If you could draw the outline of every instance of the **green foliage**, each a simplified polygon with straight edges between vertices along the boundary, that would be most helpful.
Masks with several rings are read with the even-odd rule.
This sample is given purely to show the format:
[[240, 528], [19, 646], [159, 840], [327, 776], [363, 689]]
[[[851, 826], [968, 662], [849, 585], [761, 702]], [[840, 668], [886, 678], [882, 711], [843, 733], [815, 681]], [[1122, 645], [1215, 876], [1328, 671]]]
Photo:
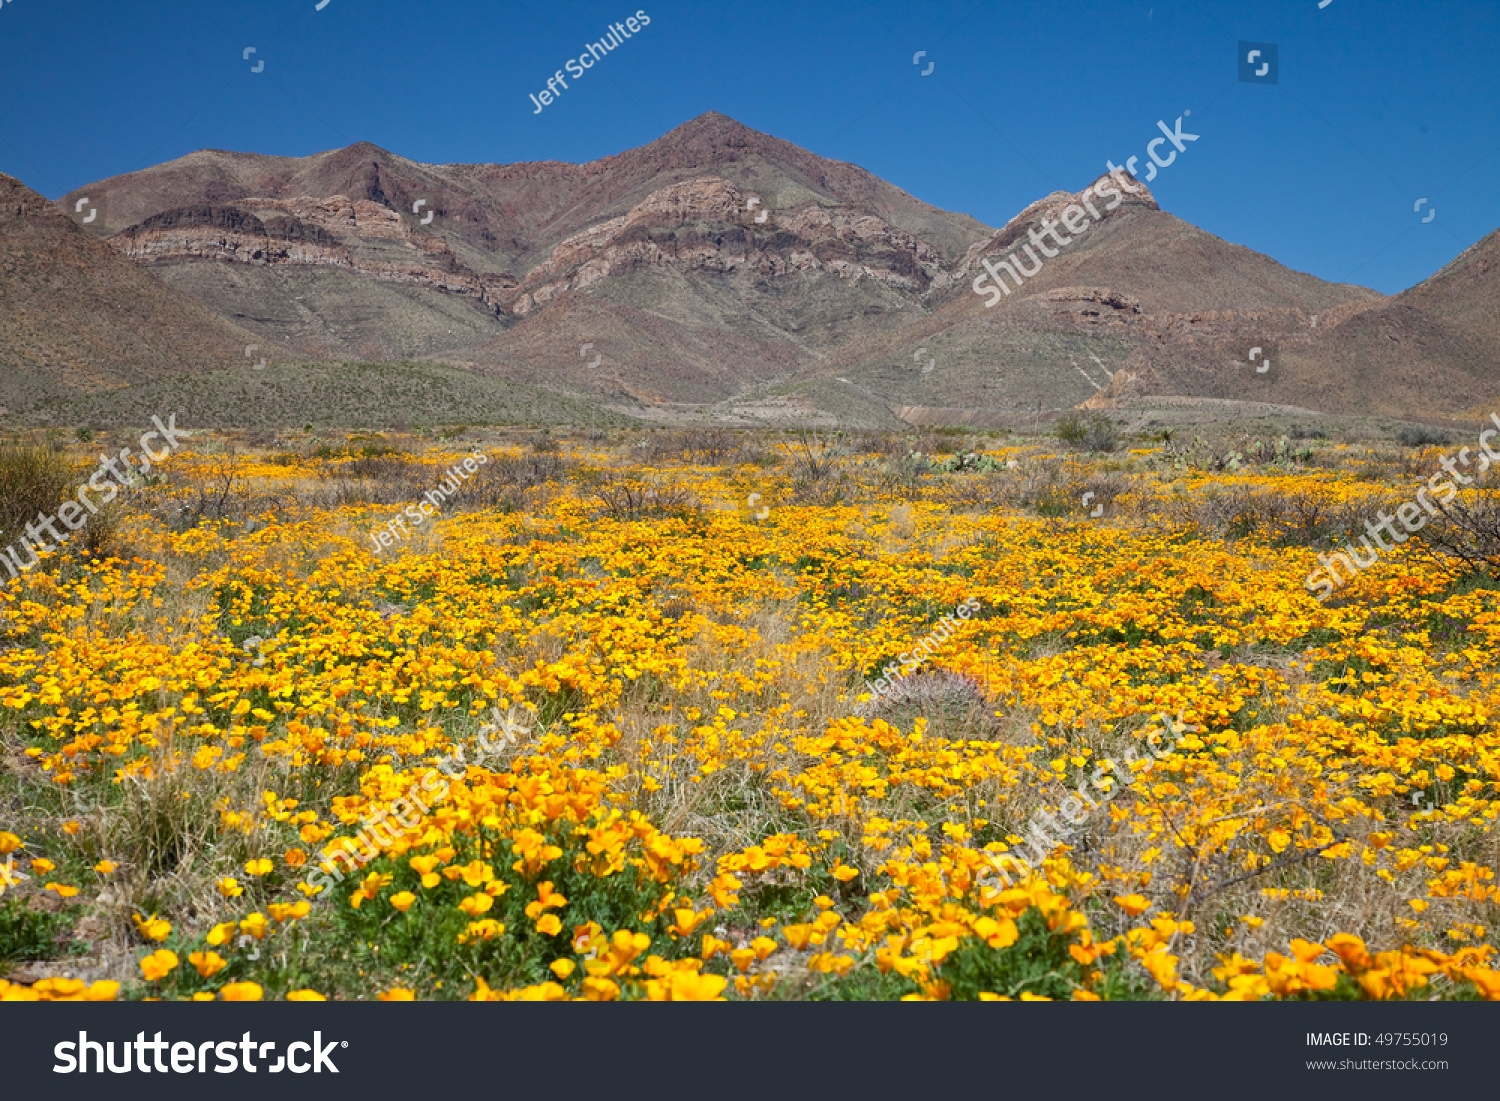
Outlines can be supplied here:
[[940, 470], [950, 473], [989, 473], [1003, 469], [1002, 464], [991, 457], [974, 452], [956, 453], [943, 462], [933, 464]]
[[1086, 417], [1071, 411], [1058, 420], [1055, 431], [1058, 438], [1066, 445], [1075, 450], [1094, 452], [1113, 452], [1121, 445], [1117, 427], [1103, 414], [1095, 412]]
[[[606, 939], [619, 929], [641, 933], [664, 942], [673, 915], [665, 902], [675, 885], [654, 880], [640, 859], [640, 842], [627, 843], [621, 867], [604, 876], [588, 865], [608, 858], [589, 855], [574, 823], [560, 820], [539, 827], [543, 845], [562, 851], [534, 875], [525, 875], [509, 836], [487, 826], [453, 837], [456, 850], [433, 886], [424, 887], [422, 873], [412, 867], [410, 854], [383, 853], [351, 875], [339, 860], [343, 880], [328, 887], [313, 901], [310, 915], [290, 927], [272, 932], [253, 949], [259, 960], [249, 959], [250, 946], [229, 953], [231, 968], [201, 984], [191, 968], [179, 968], [163, 986], [179, 996], [243, 978], [260, 983], [272, 998], [292, 989], [355, 990], [398, 985], [416, 989], [421, 997], [463, 997], [473, 989], [475, 975], [497, 988], [537, 984], [555, 979], [548, 965], [559, 958], [581, 961], [585, 953], [573, 944], [574, 926], [595, 922]], [[541, 880], [567, 901], [555, 934], [537, 928], [543, 916], [559, 910], [538, 908]], [[351, 899], [370, 875], [392, 877], [375, 898]], [[460, 902], [493, 898], [489, 910], [466, 914]], [[407, 891], [416, 899], [404, 913], [392, 906], [390, 899]], [[499, 922], [504, 934], [484, 934], [484, 922]], [[400, 832], [387, 818], [383, 830]]]
[[61, 944], [64, 938], [69, 919], [63, 914], [31, 909], [19, 893], [8, 893], [8, 897], [0, 899], [0, 964], [52, 959], [62, 954]]
[[1046, 921], [1036, 909], [1028, 909], [1017, 921], [1019, 936], [1014, 944], [997, 950], [976, 939], [966, 939], [935, 968], [936, 978], [949, 984], [951, 1000], [977, 1000], [980, 993], [992, 993], [1014, 997], [1027, 993], [1059, 1000], [1070, 999], [1074, 990], [1085, 987], [1086, 969], [1070, 956], [1069, 948], [1075, 941], [1071, 935], [1048, 930]]
[[8, 544], [20, 536], [25, 524], [43, 513], [52, 514], [64, 498], [68, 496], [74, 480], [71, 467], [64, 455], [41, 447], [19, 446], [2, 446], [0, 450], [0, 544]]
[[1401, 428], [1395, 434], [1398, 442], [1407, 447], [1418, 448], [1448, 444], [1451, 440], [1450, 436], [1442, 430], [1423, 425], [1414, 425]]

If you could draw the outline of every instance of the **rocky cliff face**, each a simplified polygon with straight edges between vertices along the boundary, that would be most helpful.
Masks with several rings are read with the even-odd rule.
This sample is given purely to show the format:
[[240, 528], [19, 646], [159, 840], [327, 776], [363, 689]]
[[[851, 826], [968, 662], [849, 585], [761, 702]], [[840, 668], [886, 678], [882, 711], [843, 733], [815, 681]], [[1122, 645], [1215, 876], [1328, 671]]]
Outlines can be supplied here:
[[337, 196], [326, 199], [244, 199], [232, 206], [196, 206], [163, 212], [108, 239], [125, 257], [146, 264], [202, 261], [339, 268], [389, 282], [413, 284], [472, 299], [476, 304], [497, 314], [508, 305], [518, 284], [514, 277], [476, 273], [461, 264], [443, 239], [414, 231], [400, 215], [377, 202]]
[[654, 266], [674, 266], [685, 270], [725, 274], [748, 272], [768, 279], [796, 272], [823, 272], [844, 280], [869, 278], [911, 294], [922, 294], [942, 272], [942, 259], [929, 245], [870, 214], [809, 203], [791, 211], [772, 211], [756, 196], [721, 178], [707, 176], [656, 191], [624, 215], [601, 222], [563, 241], [525, 277], [512, 310], [523, 317], [567, 291], [583, 289], [604, 278]]
[[520, 281], [509, 275], [479, 274], [462, 264], [444, 239], [414, 228], [408, 219], [374, 200], [345, 197], [244, 198], [231, 205], [202, 205], [164, 211], [108, 239], [124, 256], [142, 263], [218, 262], [339, 268], [385, 281], [410, 283], [465, 297], [488, 310], [524, 317], [567, 292], [582, 290], [603, 279], [652, 267], [721, 274], [747, 272], [765, 278], [820, 271], [842, 280], [870, 279], [915, 297], [947, 277], [940, 254], [923, 241], [866, 212], [810, 203], [789, 211], [769, 211], [760, 199], [722, 178], [709, 176], [662, 188], [623, 215], [600, 222], [564, 240]]
[[262, 264], [285, 263], [320, 264], [349, 268], [354, 266], [349, 253], [331, 233], [293, 218], [277, 218], [268, 223], [239, 207], [207, 206], [165, 211], [109, 239], [126, 258], [146, 263], [180, 260], [217, 260]]

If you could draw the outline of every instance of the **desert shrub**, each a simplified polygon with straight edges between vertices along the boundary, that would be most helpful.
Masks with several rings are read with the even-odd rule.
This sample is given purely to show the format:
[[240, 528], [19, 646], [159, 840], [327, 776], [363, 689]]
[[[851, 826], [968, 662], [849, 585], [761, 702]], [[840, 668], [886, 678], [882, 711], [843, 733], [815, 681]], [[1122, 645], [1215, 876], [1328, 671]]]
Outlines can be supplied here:
[[376, 437], [356, 436], [351, 436], [344, 452], [357, 458], [377, 458], [387, 456], [398, 456], [404, 454], [403, 450]]
[[1040, 516], [1048, 518], [1059, 518], [1073, 513], [1080, 505], [1080, 499], [1066, 486], [1049, 486], [1039, 491], [1027, 502]]
[[791, 463], [795, 480], [800, 483], [817, 484], [831, 477], [837, 469], [842, 449], [830, 438], [811, 431], [803, 431], [787, 447], [787, 453]]
[[1447, 503], [1436, 502], [1438, 512], [1422, 532], [1424, 548], [1449, 571], [1460, 576], [1486, 575], [1495, 576], [1500, 569], [1500, 493], [1491, 486], [1455, 498]]
[[1093, 413], [1086, 417], [1070, 412], [1058, 420], [1054, 433], [1066, 445], [1075, 450], [1093, 452], [1113, 452], [1121, 445], [1117, 427], [1103, 414]]
[[1254, 490], [1240, 486], [1209, 492], [1197, 499], [1176, 501], [1176, 522], [1225, 538], [1240, 538], [1260, 534], [1278, 546], [1328, 546], [1360, 533], [1366, 520], [1382, 507], [1395, 508], [1400, 501], [1374, 501], [1367, 498], [1344, 502], [1307, 491]]
[[327, 443], [322, 443], [311, 451], [310, 458], [324, 461], [343, 458], [366, 459], [377, 459], [390, 456], [401, 457], [407, 455], [401, 449], [386, 443], [366, 437], [355, 436], [338, 446]]
[[490, 460], [475, 479], [480, 486], [501, 486], [528, 489], [555, 482], [559, 483], [567, 479], [571, 468], [568, 462], [555, 452], [539, 452], [515, 457], [502, 457]]
[[1418, 448], [1451, 443], [1451, 438], [1446, 431], [1424, 425], [1410, 425], [1403, 427], [1396, 432], [1396, 440], [1405, 447]]
[[740, 465], [748, 465], [763, 469], [772, 469], [781, 465], [785, 457], [777, 452], [762, 446], [754, 445], [748, 445], [741, 449], [736, 461]]
[[1292, 493], [1267, 493], [1262, 495], [1262, 508], [1267, 518], [1274, 542], [1281, 546], [1315, 546], [1324, 544], [1344, 534], [1349, 522], [1348, 509], [1314, 492], [1300, 491]]
[[1254, 535], [1263, 528], [1265, 517], [1264, 511], [1253, 492], [1241, 485], [1222, 491], [1209, 490], [1200, 501], [1197, 511], [1197, 523], [1200, 529], [1228, 538], [1242, 538]]
[[905, 448], [893, 433], [885, 432], [865, 432], [858, 435], [855, 440], [852, 449], [856, 454], [871, 455], [889, 455]]
[[[181, 502], [166, 519], [175, 530], [188, 530], [206, 522], [244, 522], [271, 511], [281, 511], [290, 507], [292, 501], [281, 495], [256, 492], [242, 471], [239, 459], [231, 452], [220, 455], [201, 475], [185, 475], [177, 470], [170, 471], [166, 479], [176, 490], [176, 496]], [[313, 504], [335, 505], [348, 502], [337, 491], [331, 492], [309, 494]]]
[[1405, 457], [1399, 454], [1387, 452], [1376, 452], [1364, 457], [1352, 471], [1354, 479], [1361, 482], [1384, 483], [1396, 477], [1404, 477]]
[[1114, 515], [1119, 511], [1120, 499], [1134, 488], [1134, 479], [1117, 473], [1100, 473], [1090, 477], [1070, 490], [1078, 510], [1089, 515], [1102, 506], [1104, 516]]
[[911, 449], [920, 453], [930, 455], [951, 455], [959, 449], [964, 433], [962, 429], [948, 428], [940, 428], [923, 432], [911, 443]]
[[363, 455], [340, 467], [337, 472], [341, 477], [386, 481], [397, 479], [405, 480], [409, 472], [410, 460], [406, 454], [397, 451], [378, 455]]
[[942, 488], [942, 498], [949, 506], [959, 511], [974, 510], [989, 511], [999, 508], [1016, 507], [1020, 502], [1020, 481], [1008, 470], [1003, 467], [999, 470], [959, 479], [945, 479]]
[[36, 519], [39, 513], [53, 513], [63, 499], [69, 495], [75, 478], [71, 466], [63, 455], [41, 447], [19, 446], [0, 447], [0, 544], [8, 544], [21, 535], [26, 523]]
[[879, 468], [878, 482], [881, 488], [899, 495], [908, 496], [919, 493], [934, 473], [933, 465], [920, 453], [910, 452], [903, 455], [894, 456]]
[[741, 449], [741, 440], [738, 433], [726, 428], [717, 427], [688, 430], [681, 435], [681, 448], [685, 459], [706, 465], [720, 465], [732, 460]]
[[600, 503], [602, 514], [614, 520], [623, 521], [664, 517], [686, 518], [696, 515], [701, 511], [701, 504], [691, 492], [683, 487], [670, 483], [644, 481], [625, 475], [605, 473], [594, 482], [591, 492], [593, 497]]
[[1286, 436], [1276, 441], [1266, 440], [1257, 440], [1248, 447], [1246, 455], [1251, 462], [1266, 465], [1288, 465], [1292, 463], [1306, 463], [1313, 457], [1313, 450], [1310, 446], [1294, 447]]
[[992, 458], [973, 451], [956, 452], [943, 462], [935, 464], [938, 469], [948, 473], [988, 473], [1001, 469], [1001, 464]]
[[1067, 487], [1062, 484], [1064, 473], [1064, 460], [1054, 457], [1025, 462], [1016, 472], [1015, 487], [1013, 502], [1021, 506], [1036, 506], [1044, 498], [1050, 500], [1058, 494], [1067, 494]]
[[1328, 434], [1322, 430], [1294, 423], [1288, 430], [1289, 437], [1294, 440], [1306, 440], [1310, 439], [1321, 440], [1328, 440]]
[[73, 534], [69, 549], [82, 558], [103, 560], [112, 557], [127, 558], [133, 557], [122, 535], [123, 507], [116, 503], [101, 506], [82, 528]]
[[671, 461], [716, 466], [732, 462], [741, 456], [744, 449], [744, 441], [739, 433], [727, 427], [713, 426], [665, 432], [654, 432], [635, 445], [635, 454], [642, 459], [656, 463]]

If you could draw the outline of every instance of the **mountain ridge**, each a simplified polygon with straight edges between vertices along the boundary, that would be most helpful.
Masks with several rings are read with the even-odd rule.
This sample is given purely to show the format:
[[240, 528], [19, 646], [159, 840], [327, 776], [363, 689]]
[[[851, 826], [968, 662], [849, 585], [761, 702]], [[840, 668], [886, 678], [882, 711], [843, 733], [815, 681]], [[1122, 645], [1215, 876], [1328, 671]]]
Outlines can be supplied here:
[[[1385, 410], [1417, 399], [1393, 364], [1372, 375], [1356, 362], [1383, 325], [1420, 331], [1431, 356], [1423, 386], [1457, 389], [1439, 403], [1463, 408], [1495, 388], [1480, 362], [1500, 346], [1500, 331], [1482, 318], [1495, 296], [1495, 249], [1475, 247], [1428, 280], [1390, 299], [1364, 287], [1326, 282], [1200, 229], [1162, 210], [1145, 183], [1118, 169], [1076, 193], [1057, 191], [1034, 200], [999, 228], [927, 204], [855, 165], [829, 160], [710, 111], [641, 146], [587, 162], [426, 165], [365, 142], [296, 159], [209, 149], [73, 191], [57, 202], [62, 213], [86, 196], [102, 215], [86, 229], [210, 308], [307, 358], [426, 359], [565, 392], [641, 403], [726, 401], [772, 383], [799, 386], [836, 376], [896, 408], [1063, 408], [1166, 395], [1302, 406], [1311, 395], [1332, 411]], [[975, 289], [1007, 258], [1023, 266], [990, 305]]]

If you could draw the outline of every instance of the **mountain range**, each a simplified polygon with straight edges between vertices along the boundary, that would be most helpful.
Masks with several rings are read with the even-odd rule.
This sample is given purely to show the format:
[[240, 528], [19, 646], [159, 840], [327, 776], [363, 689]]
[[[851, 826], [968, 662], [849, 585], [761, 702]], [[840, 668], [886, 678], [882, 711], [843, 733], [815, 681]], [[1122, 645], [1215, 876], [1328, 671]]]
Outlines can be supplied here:
[[[1120, 198], [1101, 210], [1111, 177], [1040, 198], [999, 228], [931, 206], [864, 171], [707, 113], [645, 146], [586, 164], [428, 165], [364, 143], [299, 159], [209, 150], [83, 187], [50, 203], [11, 177], [0, 176], [0, 399], [9, 414], [65, 407], [70, 397], [182, 375], [355, 361], [410, 361], [585, 399], [634, 416], [697, 409], [740, 421], [871, 424], [908, 418], [997, 424], [1018, 412], [1116, 406], [1153, 398], [1263, 403], [1329, 412], [1435, 416], [1470, 409], [1497, 391], [1499, 235], [1491, 234], [1430, 279], [1396, 296], [1318, 279], [1207, 233], [1161, 209], [1144, 182], [1119, 172]], [[996, 265], [1022, 250], [1037, 269], [1006, 296], [976, 294]], [[1057, 249], [1023, 251], [1081, 220], [1083, 206], [1099, 217]]]

